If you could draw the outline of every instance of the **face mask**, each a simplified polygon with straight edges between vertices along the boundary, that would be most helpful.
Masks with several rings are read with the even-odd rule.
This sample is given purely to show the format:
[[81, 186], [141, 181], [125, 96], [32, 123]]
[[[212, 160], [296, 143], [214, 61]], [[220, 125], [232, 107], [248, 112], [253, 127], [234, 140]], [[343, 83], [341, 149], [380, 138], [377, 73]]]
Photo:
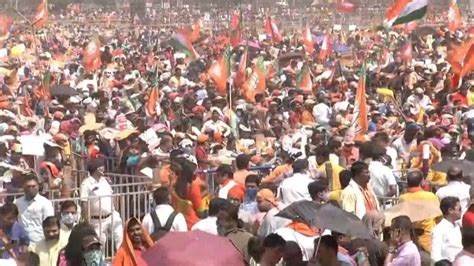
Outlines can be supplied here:
[[129, 157], [128, 158], [126, 162], [126, 165], [129, 166], [135, 166], [137, 165], [139, 160], [139, 156], [138, 155], [134, 155]]
[[90, 266], [100, 266], [105, 265], [103, 261], [103, 256], [101, 251], [99, 250], [92, 250], [84, 253], [83, 256], [85, 264], [85, 265]]
[[255, 201], [257, 193], [257, 188], [247, 188], [245, 194], [245, 201], [249, 202], [251, 201]]
[[77, 216], [71, 213], [66, 213], [68, 214], [61, 214], [61, 220], [63, 224], [70, 225], [74, 224], [77, 220]]

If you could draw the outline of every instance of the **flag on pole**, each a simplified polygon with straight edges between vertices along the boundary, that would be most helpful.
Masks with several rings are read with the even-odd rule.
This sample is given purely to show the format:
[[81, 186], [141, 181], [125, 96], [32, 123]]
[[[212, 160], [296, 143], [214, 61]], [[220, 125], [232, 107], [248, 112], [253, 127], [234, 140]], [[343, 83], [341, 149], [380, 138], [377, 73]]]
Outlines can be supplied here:
[[[241, 42], [242, 38], [242, 30], [243, 26], [242, 21], [242, 11], [239, 11], [239, 14], [237, 18], [234, 17], [238, 14], [234, 14], [234, 16], [232, 19], [232, 28], [230, 34], [230, 42], [233, 48], [234, 47], [238, 46]], [[234, 26], [235, 22], [237, 24]]]
[[451, 66], [453, 74], [451, 81], [453, 88], [458, 88], [461, 83], [461, 78], [466, 75], [471, 71], [474, 70], [474, 39], [472, 39], [460, 45], [453, 45], [448, 48], [447, 55], [446, 59]]
[[96, 38], [92, 38], [87, 45], [83, 52], [83, 62], [86, 72], [92, 72], [97, 70], [100, 68], [101, 64], [100, 41]]
[[180, 51], [182, 51], [187, 56], [193, 60], [197, 59], [199, 56], [195, 49], [194, 48], [191, 41], [190, 42], [190, 37], [185, 31], [181, 30], [177, 30], [172, 37], [171, 41], [171, 45], [173, 46], [175, 50]]
[[51, 78], [49, 70], [46, 70], [44, 74], [43, 73], [43, 78], [41, 84], [41, 91], [43, 103], [44, 104], [43, 109], [43, 115], [44, 117], [48, 117], [49, 115], [49, 102], [51, 101], [50, 88], [51, 82]]
[[367, 133], [368, 129], [367, 107], [366, 90], [366, 67], [364, 62], [360, 71], [359, 75], [360, 79], [359, 80], [355, 98], [354, 107], [354, 115], [351, 127], [354, 131], [356, 135], [356, 139], [363, 139], [364, 135]]
[[159, 97], [159, 93], [158, 88], [159, 87], [155, 86], [151, 89], [149, 96], [148, 95], [148, 100], [146, 105], [146, 109], [149, 116], [153, 117], [157, 115], [157, 104]]
[[3, 36], [8, 34], [12, 23], [12, 19], [6, 15], [0, 14], [0, 36]]
[[461, 27], [462, 21], [461, 14], [459, 9], [457, 5], [457, 1], [455, 0], [451, 0], [450, 3], [448, 13], [448, 28], [450, 32], [453, 32]]
[[196, 41], [200, 38], [201, 23], [201, 19], [197, 19], [194, 23], [191, 34], [190, 39], [191, 43], [195, 42]]
[[209, 77], [214, 83], [218, 92], [222, 95], [227, 95], [227, 82], [230, 76], [230, 47], [227, 47], [223, 52], [221, 56], [217, 61], [212, 64], [208, 71]]
[[243, 90], [245, 94], [246, 99], [251, 102], [255, 102], [255, 95], [258, 93], [264, 93], [266, 88], [266, 82], [265, 78], [266, 76], [263, 58], [259, 57], [256, 62], [252, 68], [252, 73], [243, 85]]
[[311, 73], [309, 67], [307, 63], [305, 63], [302, 68], [300, 72], [297, 74], [296, 79], [296, 87], [300, 89], [305, 92], [312, 92], [313, 82], [312, 84]]
[[319, 57], [321, 60], [325, 60], [327, 57], [332, 51], [332, 47], [330, 39], [330, 35], [328, 34], [326, 34], [322, 43], [321, 46]]
[[239, 67], [234, 80], [234, 87], [237, 88], [241, 87], [244, 83], [246, 78], [247, 60], [248, 56], [248, 45], [247, 45], [240, 59]]
[[314, 49], [314, 43], [311, 32], [309, 26], [306, 26], [303, 33], [303, 41], [305, 49], [305, 52], [312, 54]]
[[276, 43], [280, 43], [283, 39], [281, 34], [279, 31], [277, 26], [273, 21], [269, 15], [266, 20], [266, 33], [271, 36], [272, 41]]
[[266, 80], [270, 80], [278, 76], [279, 70], [280, 72], [278, 60], [274, 60], [268, 67], [266, 74]]
[[48, 5], [47, 0], [40, 0], [40, 2], [37, 7], [32, 22], [33, 26], [37, 28], [40, 28], [45, 26], [48, 20]]
[[426, 15], [428, 4], [428, 0], [395, 0], [394, 4], [388, 8], [385, 14], [384, 25], [387, 27], [391, 27], [395, 25], [407, 23], [412, 21], [420, 19]]

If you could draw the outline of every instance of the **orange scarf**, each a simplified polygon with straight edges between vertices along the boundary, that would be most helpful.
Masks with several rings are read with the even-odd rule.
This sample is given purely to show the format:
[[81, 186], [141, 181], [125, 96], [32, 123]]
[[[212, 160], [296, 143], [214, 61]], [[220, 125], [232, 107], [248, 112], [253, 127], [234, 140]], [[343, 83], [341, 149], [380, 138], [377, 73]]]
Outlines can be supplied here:
[[[133, 246], [132, 242], [128, 233], [128, 225], [132, 219], [136, 219], [139, 224], [141, 224], [137, 218], [133, 217], [126, 222], [126, 224], [124, 227], [124, 239], [113, 261], [112, 266], [134, 266], [138, 264], [137, 259], [135, 255], [135, 250]], [[147, 249], [153, 246], [153, 242], [148, 233], [144, 229], [142, 225], [142, 242], [143, 246]]]
[[368, 188], [365, 189], [360, 186], [359, 187], [364, 197], [364, 201], [366, 210], [367, 211], [377, 210], [376, 203], [374, 196], [369, 190]]
[[319, 235], [319, 228], [318, 230], [314, 229], [303, 223], [295, 221], [286, 226], [289, 228], [290, 228], [299, 233], [309, 237], [313, 237]]

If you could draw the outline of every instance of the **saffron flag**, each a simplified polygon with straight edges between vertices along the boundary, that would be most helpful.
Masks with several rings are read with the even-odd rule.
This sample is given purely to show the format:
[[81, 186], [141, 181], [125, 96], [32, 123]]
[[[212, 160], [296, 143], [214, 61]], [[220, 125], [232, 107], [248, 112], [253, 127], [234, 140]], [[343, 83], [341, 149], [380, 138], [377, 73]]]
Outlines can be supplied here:
[[354, 105], [354, 115], [351, 127], [354, 131], [356, 135], [356, 139], [362, 139], [365, 134], [367, 133], [368, 129], [367, 107], [366, 90], [366, 67], [364, 62], [360, 71], [359, 76], [360, 77], [357, 88], [356, 93]]
[[278, 60], [274, 60], [268, 67], [266, 74], [266, 80], [270, 80], [278, 76], [280, 69], [279, 70], [279, 65]]
[[311, 32], [309, 27], [307, 26], [306, 26], [303, 33], [303, 41], [306, 53], [312, 54], [314, 49], [314, 44]]
[[470, 40], [460, 45], [453, 45], [448, 48], [446, 60], [450, 63], [452, 69], [453, 75], [451, 81], [453, 88], [458, 88], [461, 82], [461, 78], [466, 75], [471, 71], [474, 70], [474, 39], [470, 39]]
[[187, 56], [193, 60], [197, 59], [199, 56], [195, 49], [194, 48], [190, 39], [190, 37], [185, 31], [181, 30], [177, 30], [173, 36], [172, 35], [171, 43], [175, 50], [180, 51], [182, 51]]
[[100, 68], [101, 64], [100, 41], [96, 38], [91, 39], [83, 51], [83, 62], [86, 72], [92, 72], [97, 70]]
[[3, 36], [8, 34], [12, 23], [12, 19], [6, 15], [0, 14], [0, 36]]
[[450, 3], [448, 13], [448, 28], [450, 32], [453, 32], [461, 27], [462, 21], [461, 14], [459, 9], [457, 5], [457, 1], [455, 0], [451, 0]]
[[395, 0], [394, 4], [388, 8], [385, 14], [384, 25], [387, 27], [391, 27], [395, 25], [402, 24], [421, 19], [427, 13], [428, 0]]
[[[230, 42], [233, 48], [237, 46], [241, 43], [242, 37], [242, 30], [243, 26], [242, 21], [242, 11], [239, 11], [239, 14], [237, 18], [233, 17], [232, 20], [232, 28], [230, 34]], [[234, 26], [235, 22], [237, 24]], [[236, 14], [233, 15], [236, 16]]]
[[222, 95], [226, 95], [227, 91], [227, 82], [230, 76], [230, 47], [227, 47], [221, 56], [217, 61], [212, 64], [208, 71], [209, 77], [214, 83], [218, 92]]
[[49, 102], [51, 101], [50, 88], [51, 82], [51, 78], [49, 70], [46, 70], [44, 74], [43, 75], [43, 79], [41, 83], [41, 91], [43, 103], [44, 104], [43, 109], [43, 113], [44, 117], [48, 117], [49, 115]]
[[47, 0], [40, 0], [40, 2], [37, 7], [32, 21], [32, 25], [37, 28], [40, 28], [45, 26], [48, 20], [48, 5]]
[[276, 43], [280, 43], [283, 39], [282, 36], [279, 31], [277, 26], [273, 21], [269, 15], [266, 20], [266, 33], [271, 36], [272, 41]]
[[190, 38], [191, 43], [195, 42], [196, 41], [200, 38], [201, 22], [201, 20], [199, 19], [197, 19], [194, 24], [192, 28], [192, 30]]
[[297, 74], [296, 79], [296, 87], [300, 89], [305, 92], [312, 92], [313, 82], [312, 84], [311, 73], [308, 64], [305, 63], [302, 68], [300, 72]]
[[321, 46], [319, 57], [321, 60], [325, 60], [327, 57], [332, 51], [332, 47], [329, 34], [326, 34], [322, 43]]
[[251, 102], [255, 102], [255, 96], [257, 93], [264, 94], [266, 87], [266, 82], [265, 78], [266, 76], [265, 69], [262, 56], [257, 61], [252, 68], [252, 73], [246, 81], [243, 86], [243, 90], [245, 94], [246, 99]]
[[243, 54], [241, 56], [239, 65], [238, 70], [235, 77], [234, 82], [234, 86], [237, 88], [241, 87], [245, 81], [246, 77], [247, 60], [248, 54], [248, 46], [246, 46], [246, 47]]
[[155, 86], [150, 92], [146, 106], [146, 109], [149, 116], [153, 117], [157, 115], [157, 104], [159, 97], [159, 92], [157, 87]]

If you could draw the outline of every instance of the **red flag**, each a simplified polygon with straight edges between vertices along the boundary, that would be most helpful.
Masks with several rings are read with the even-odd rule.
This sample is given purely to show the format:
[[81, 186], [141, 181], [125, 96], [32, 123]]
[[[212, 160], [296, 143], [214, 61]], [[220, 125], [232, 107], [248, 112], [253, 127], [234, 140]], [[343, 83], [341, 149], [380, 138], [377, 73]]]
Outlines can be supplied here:
[[247, 58], [248, 54], [248, 45], [245, 50], [240, 59], [240, 62], [239, 67], [234, 80], [234, 86], [237, 88], [241, 87], [244, 83], [246, 78]]
[[328, 34], [326, 34], [324, 39], [321, 45], [321, 49], [320, 52], [319, 57], [321, 60], [325, 60], [327, 57], [332, 51], [332, 46], [330, 40], [330, 35]]
[[214, 83], [218, 92], [222, 95], [226, 95], [227, 91], [227, 82], [229, 78], [230, 74], [230, 49], [231, 48], [227, 47], [221, 56], [221, 58], [212, 64], [208, 71], [209, 77]]
[[37, 28], [44, 27], [46, 24], [48, 20], [48, 7], [47, 0], [41, 0], [36, 9], [35, 16], [34, 14], [33, 21], [33, 26]]
[[305, 50], [307, 53], [312, 54], [314, 49], [314, 44], [311, 32], [309, 27], [307, 26], [306, 26], [303, 33], [303, 39]]
[[240, 15], [241, 11], [237, 11], [235, 12], [234, 12], [231, 19], [231, 23], [232, 29], [236, 30], [240, 22]]
[[350, 13], [354, 12], [355, 8], [355, 5], [349, 2], [344, 2], [344, 0], [341, 3], [337, 4], [336, 9], [338, 12], [343, 13]]
[[273, 42], [278, 43], [282, 41], [283, 39], [279, 31], [277, 26], [272, 20], [270, 16], [268, 16], [266, 20], [266, 33], [271, 36]]
[[101, 61], [100, 44], [99, 40], [94, 38], [87, 45], [83, 52], [83, 62], [86, 72], [91, 72], [95, 71], [99, 69], [101, 65]]
[[451, 0], [450, 3], [448, 13], [448, 28], [450, 32], [453, 32], [461, 27], [462, 21], [461, 14], [457, 5], [457, 4], [456, 0]]
[[412, 58], [413, 49], [412, 48], [412, 43], [410, 41], [406, 43], [406, 44], [402, 46], [401, 51], [401, 56], [404, 61], [408, 63], [411, 62]]
[[158, 88], [156, 87], [154, 87], [151, 91], [148, 97], [148, 100], [146, 106], [147, 113], [152, 117], [156, 116], [157, 112], [156, 110], [157, 104], [158, 98], [159, 100], [159, 95]]

